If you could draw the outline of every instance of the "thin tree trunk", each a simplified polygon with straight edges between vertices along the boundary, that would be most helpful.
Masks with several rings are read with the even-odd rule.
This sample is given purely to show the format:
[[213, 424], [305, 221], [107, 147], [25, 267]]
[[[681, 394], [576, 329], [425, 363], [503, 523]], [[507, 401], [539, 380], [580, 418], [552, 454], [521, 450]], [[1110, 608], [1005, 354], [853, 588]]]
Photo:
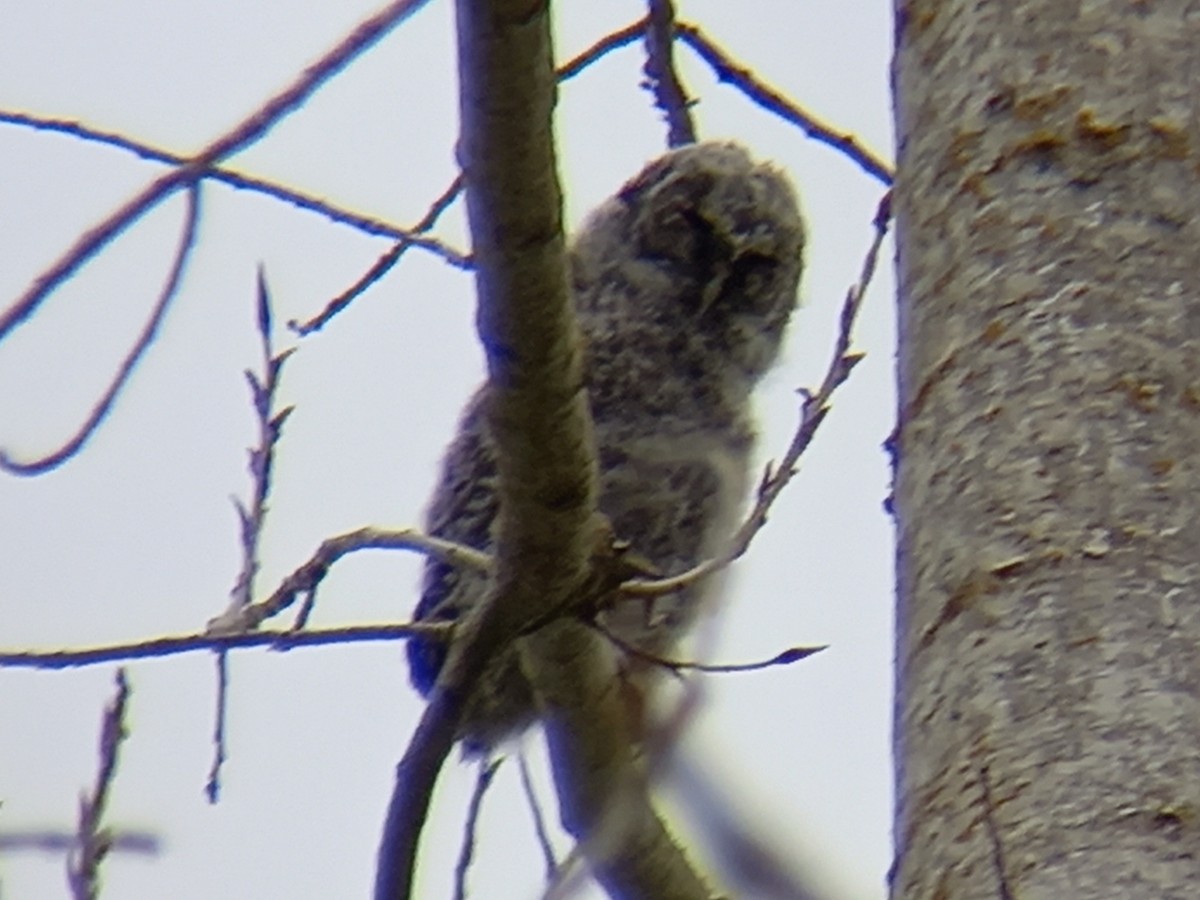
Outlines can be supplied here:
[[901, 336], [896, 501], [898, 523], [897, 788], [895, 898], [1155, 898], [1191, 898], [1200, 894], [1200, 461], [1200, 157], [1200, 6], [1171, 0], [913, 0], [897, 0], [896, 105], [899, 164], [896, 197]]

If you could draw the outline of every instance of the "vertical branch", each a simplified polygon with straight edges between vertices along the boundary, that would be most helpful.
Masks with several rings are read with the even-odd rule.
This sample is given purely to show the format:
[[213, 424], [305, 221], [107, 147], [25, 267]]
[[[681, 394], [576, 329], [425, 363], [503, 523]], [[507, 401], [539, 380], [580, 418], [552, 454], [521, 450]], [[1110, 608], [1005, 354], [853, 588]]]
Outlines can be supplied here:
[[[294, 409], [292, 405], [276, 411], [275, 403], [283, 366], [295, 348], [276, 354], [273, 346], [270, 295], [262, 267], [258, 271], [256, 317], [263, 358], [263, 373], [261, 378], [248, 368], [245, 373], [250, 390], [259, 432], [258, 444], [248, 450], [248, 465], [252, 481], [252, 497], [249, 506], [235, 498], [234, 503], [239, 517], [243, 562], [232, 591], [227, 616], [236, 615], [249, 607], [252, 601], [254, 582], [259, 566], [259, 545], [265, 522], [275, 450], [282, 433], [283, 425]], [[229, 673], [227, 652], [217, 651], [217, 694], [213, 738], [214, 756], [205, 788], [209, 801], [215, 803], [219, 797], [221, 768], [226, 757], [226, 719]]]
[[540, 802], [535, 789], [526, 753], [522, 750], [518, 755], [521, 784], [531, 815], [535, 834], [542, 853], [548, 882], [554, 878], [558, 867], [556, 856], [549, 836]]
[[254, 581], [259, 565], [259, 544], [264, 526], [275, 451], [284, 425], [295, 406], [289, 406], [276, 411], [275, 404], [283, 367], [295, 347], [276, 354], [273, 347], [270, 297], [264, 272], [260, 266], [257, 279], [257, 323], [263, 359], [261, 378], [248, 369], [244, 373], [250, 388], [259, 434], [257, 445], [249, 449], [248, 465], [252, 480], [252, 498], [248, 507], [235, 497], [234, 503], [239, 516], [243, 563], [231, 594], [233, 608], [244, 608], [252, 602]]
[[115, 773], [120, 745], [126, 735], [125, 716], [130, 689], [123, 669], [118, 669], [115, 680], [116, 692], [105, 711], [102, 723], [100, 746], [100, 761], [95, 782], [90, 795], [81, 796], [75, 850], [68, 856], [67, 876], [73, 900], [96, 900], [99, 888], [99, 867], [112, 848], [112, 836], [109, 830], [101, 825]]
[[534, 623], [561, 607], [586, 576], [593, 537], [595, 470], [587, 409], [581, 388], [581, 353], [570, 305], [559, 187], [550, 125], [556, 90], [548, 2], [523, 0], [457, 0], [457, 21], [462, 134], [460, 143], [479, 297], [478, 327], [487, 355], [491, 392], [487, 414], [498, 453], [501, 504], [496, 566], [488, 599], [461, 625], [431, 700], [400, 763], [381, 841], [375, 891], [378, 900], [410, 896], [417, 845], [436, 777], [454, 741], [466, 698], [493, 656]]
[[675, 31], [675, 12], [672, 0], [649, 0], [649, 15], [644, 35], [647, 57], [643, 70], [647, 78], [647, 84], [654, 94], [656, 105], [665, 115], [668, 125], [668, 147], [673, 148], [696, 142], [696, 132], [690, 113], [691, 103], [675, 69], [673, 54]]
[[505, 757], [498, 757], [493, 760], [486, 760], [481, 761], [474, 790], [469, 805], [464, 828], [463, 841], [455, 871], [455, 900], [466, 900], [468, 895], [467, 878], [473, 858], [479, 819], [482, 808], [483, 799]]
[[[601, 638], [584, 624], [567, 620], [573, 605], [602, 590], [615, 565], [593, 574], [593, 555], [611, 544], [596, 512], [597, 476], [590, 418], [582, 383], [582, 352], [571, 304], [551, 119], [555, 98], [548, 0], [458, 0], [461, 148], [479, 299], [477, 321], [488, 364], [487, 422], [496, 448], [500, 507], [490, 594], [462, 623], [413, 740], [400, 763], [384, 830], [376, 882], [376, 900], [409, 897], [418, 839], [437, 774], [454, 741], [467, 697], [495, 654], [532, 630], [520, 646], [522, 669], [533, 685], [545, 720], [564, 824], [581, 843], [598, 877], [614, 895], [707, 899], [710, 893], [650, 806], [644, 774], [639, 771], [625, 711], [614, 688], [613, 660]], [[534, 629], [561, 615], [558, 624]]]
[[220, 776], [224, 761], [227, 759], [227, 718], [229, 683], [229, 666], [228, 653], [223, 649], [216, 652], [215, 657], [217, 681], [212, 739], [213, 749], [213, 756], [205, 786], [205, 794], [209, 802], [213, 804], [218, 802], [220, 794]]

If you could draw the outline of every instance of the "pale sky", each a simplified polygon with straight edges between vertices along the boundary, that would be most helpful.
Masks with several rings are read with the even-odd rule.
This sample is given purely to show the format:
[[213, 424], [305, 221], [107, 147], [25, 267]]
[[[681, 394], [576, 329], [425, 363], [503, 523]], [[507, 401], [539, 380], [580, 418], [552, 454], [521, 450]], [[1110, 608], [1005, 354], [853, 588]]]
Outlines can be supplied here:
[[[256, 436], [243, 370], [260, 366], [254, 322], [255, 267], [263, 262], [274, 295], [277, 346], [299, 345], [283, 376], [282, 402], [297, 404], [279, 449], [257, 593], [263, 595], [329, 536], [365, 525], [417, 525], [461, 404], [482, 377], [470, 276], [418, 251], [320, 333], [298, 341], [283, 323], [311, 315], [364, 271], [389, 244], [275, 200], [210, 183], [204, 187], [200, 239], [179, 298], [112, 415], [81, 456], [40, 478], [0, 477], [0, 645], [5, 649], [75, 647], [194, 632], [224, 608], [241, 560], [232, 496], [248, 497], [245, 450]], [[811, 860], [845, 899], [883, 898], [891, 829], [892, 528], [883, 508], [890, 478], [882, 445], [894, 420], [891, 242], [887, 243], [854, 343], [866, 353], [749, 556], [735, 566], [714, 655], [720, 662], [765, 659], [794, 644], [830, 644], [824, 653], [789, 668], [705, 678], [708, 701], [691, 729], [691, 750], [713, 783], [792, 856]], [[131, 727], [111, 799], [109, 824], [160, 834], [164, 852], [155, 860], [117, 853], [104, 865], [105, 898], [367, 897], [394, 766], [421, 711], [396, 643], [290, 651], [242, 650], [231, 657], [230, 739], [220, 804], [210, 806], [202, 793], [212, 754], [214, 660], [204, 653], [131, 663]], [[9, 2], [0, 36], [0, 108], [73, 119], [187, 154], [243, 118], [379, 5], [368, 0], [214, 0], [201, 4], [164, 0]], [[455, 174], [456, 94], [451, 3], [435, 0], [230, 165], [405, 226], [415, 221]], [[178, 196], [154, 211], [76, 276], [0, 347], [0, 448], [21, 456], [54, 450], [87, 414], [154, 303], [177, 241], [185, 204]], [[842, 156], [723, 87], [686, 47], [677, 49], [681, 74], [695, 97], [700, 136], [738, 139], [796, 181], [810, 231], [801, 303], [780, 365], [760, 391], [761, 461], [781, 455], [797, 420], [799, 387], [817, 385], [828, 362], [842, 298], [857, 275], [883, 187]], [[890, 5], [880, 0], [679, 1], [679, 14], [793, 99], [890, 159]], [[0, 308], [10, 303], [73, 239], [163, 170], [116, 149], [0, 124]], [[78, 793], [94, 779], [98, 727], [115, 666], [52, 672], [0, 670], [0, 832], [73, 828]], [[557, 130], [570, 225], [665, 148], [665, 130], [640, 83], [643, 50], [634, 43], [563, 86]], [[472, 884], [475, 898], [537, 898], [543, 870], [514, 765], [506, 765], [485, 802]], [[320, 591], [314, 626], [404, 621], [415, 600], [419, 558], [377, 551], [340, 561]], [[444, 771], [425, 838], [417, 897], [448, 897], [474, 770], [453, 760]], [[557, 55], [563, 60], [644, 13], [635, 0], [559, 5]], [[67, 897], [61, 855], [0, 855], [0, 898]], [[465, 250], [462, 205], [454, 206], [435, 234]], [[553, 822], [554, 798], [543, 774], [541, 796]], [[537, 733], [524, 742], [541, 759]]]

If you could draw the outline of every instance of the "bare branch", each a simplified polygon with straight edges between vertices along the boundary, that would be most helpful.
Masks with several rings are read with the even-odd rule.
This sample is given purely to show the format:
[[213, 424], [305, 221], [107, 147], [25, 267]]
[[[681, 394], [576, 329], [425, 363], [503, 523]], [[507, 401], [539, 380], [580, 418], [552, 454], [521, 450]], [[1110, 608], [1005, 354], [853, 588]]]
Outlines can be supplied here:
[[[419, 236], [432, 228], [440, 217], [461, 193], [463, 186], [463, 180], [460, 173], [439, 197], [435, 199], [421, 220], [374, 264], [350, 286], [329, 301], [320, 313], [303, 323], [291, 319], [289, 327], [302, 337], [320, 329], [393, 268], [411, 247], [418, 246], [425, 241]], [[463, 255], [461, 268], [468, 268], [468, 259]]]
[[[320, 313], [306, 321], [291, 320], [288, 327], [302, 336], [320, 329], [395, 266], [410, 247], [418, 247], [434, 253], [459, 268], [470, 269], [471, 258], [437, 239], [424, 236], [462, 190], [461, 175], [433, 202], [424, 217], [409, 229], [335, 205], [323, 199], [268, 180], [240, 173], [214, 164], [196, 176], [221, 182], [233, 187], [267, 195], [371, 235], [388, 237], [398, 241], [372, 267], [344, 291], [330, 301]], [[170, 152], [120, 134], [89, 127], [77, 121], [39, 116], [19, 111], [0, 110], [0, 122], [38, 130], [64, 134], [124, 150], [151, 161], [183, 166], [191, 162], [188, 157]], [[646, 20], [642, 19], [604, 37], [562, 65], [556, 73], [560, 81], [570, 80], [610, 52], [634, 42], [644, 33]]]
[[643, 18], [603, 37], [586, 49], [557, 68], [556, 74], [560, 82], [574, 78], [599, 59], [616, 49], [629, 45], [643, 35], [648, 20]]
[[319, 87], [423, 5], [426, 0], [395, 0], [386, 7], [363, 22], [318, 61], [306, 69], [299, 78], [228, 132], [212, 142], [186, 163], [158, 178], [100, 223], [80, 236], [74, 245], [48, 269], [41, 274], [12, 307], [0, 316], [0, 341], [30, 316], [52, 291], [133, 222], [175, 191], [192, 185], [218, 162], [256, 142], [283, 118], [301, 106]]
[[789, 665], [827, 649], [827, 645], [788, 648], [769, 659], [747, 663], [711, 664], [668, 658], [646, 650], [625, 640], [598, 621], [588, 623], [603, 635], [624, 653], [670, 671], [673, 675], [680, 676], [687, 671], [694, 671], [715, 674], [748, 672]]
[[641, 749], [624, 693], [616, 688], [621, 680], [603, 637], [579, 621], [561, 619], [527, 637], [522, 648], [522, 670], [534, 685], [549, 748], [563, 826], [576, 838], [593, 874], [611, 897], [664, 897], [707, 900], [714, 894], [685, 857], [649, 801], [648, 775], [641, 764]]
[[267, 499], [270, 489], [275, 450], [282, 433], [283, 426], [294, 407], [277, 410], [275, 404], [283, 367], [295, 348], [286, 350], [278, 355], [274, 352], [271, 324], [270, 296], [264, 271], [260, 265], [257, 278], [257, 324], [262, 354], [262, 375], [256, 375], [248, 369], [245, 373], [251, 391], [254, 410], [259, 430], [258, 444], [247, 452], [252, 485], [252, 497], [249, 509], [236, 500], [241, 528], [242, 568], [230, 593], [234, 607], [245, 607], [251, 603], [255, 579], [258, 569], [258, 549], [267, 511]]
[[229, 687], [230, 682], [228, 652], [223, 649], [217, 652], [215, 658], [217, 680], [213, 729], [212, 737], [213, 755], [205, 785], [205, 794], [210, 804], [218, 803], [220, 795], [220, 773], [228, 755], [227, 738], [228, 723], [227, 718]]
[[533, 820], [535, 835], [542, 853], [546, 869], [546, 875], [548, 882], [554, 878], [558, 868], [555, 852], [551, 843], [543, 812], [533, 784], [531, 771], [526, 754], [523, 749], [518, 755], [520, 776], [523, 792]]
[[455, 870], [455, 887], [454, 896], [455, 900], [467, 900], [467, 877], [473, 857], [479, 817], [484, 797], [495, 775], [505, 758], [499, 757], [491, 761], [481, 760], [475, 787], [469, 803], [467, 816], [464, 825], [463, 841]]
[[555, 96], [548, 3], [520, 0], [458, 0], [461, 133], [460, 152], [465, 177], [479, 300], [478, 324], [489, 368], [488, 420], [498, 451], [500, 512], [496, 544], [497, 558], [488, 598], [463, 622], [418, 728], [400, 764], [381, 842], [375, 897], [380, 900], [409, 897], [418, 840], [438, 772], [455, 739], [466, 699], [492, 657], [532, 625], [557, 611], [584, 584], [595, 540], [595, 467], [586, 402], [580, 389], [582, 360], [569, 294], [559, 186], [550, 124]]
[[434, 783], [455, 740], [458, 721], [467, 696], [466, 690], [450, 691], [443, 688], [438, 691], [427, 706], [396, 771], [394, 787], [386, 815], [378, 860], [374, 894], [375, 900], [407, 900], [410, 896], [419, 838], [427, 816]]
[[[339, 206], [325, 199], [267, 179], [242, 173], [222, 166], [213, 165], [198, 175], [197, 180], [215, 181], [236, 189], [261, 194], [324, 217], [335, 223], [345, 225], [368, 235], [403, 241], [439, 256], [457, 268], [469, 268], [470, 262], [466, 255], [435, 238], [422, 236], [419, 227], [407, 229], [388, 221]], [[101, 144], [123, 150], [149, 161], [176, 166], [186, 165], [190, 160], [187, 156], [171, 152], [121, 134], [91, 127], [75, 120], [41, 116], [20, 111], [0, 109], [0, 124], [8, 124], [40, 131], [63, 134], [88, 142]]]
[[679, 575], [657, 580], [636, 579], [625, 582], [620, 589], [626, 596], [651, 597], [673, 592], [721, 569], [744, 554], [755, 536], [766, 523], [770, 508], [797, 471], [798, 460], [807, 449], [828, 412], [833, 393], [848, 377], [863, 355], [849, 351], [854, 323], [875, 270], [879, 251], [886, 235], [891, 216], [889, 191], [881, 200], [872, 223], [875, 235], [864, 259], [858, 280], [848, 291], [839, 318], [839, 332], [835, 347], [821, 385], [815, 394], [806, 391], [799, 424], [781, 463], [774, 472], [768, 471], [759, 487], [755, 505], [723, 554], [708, 560]]
[[[330, 301], [320, 313], [306, 321], [291, 320], [287, 326], [301, 336], [319, 330], [395, 266], [411, 246], [435, 253], [457, 268], [470, 269], [471, 259], [438, 239], [424, 236], [462, 190], [461, 175], [435, 200], [421, 220], [409, 229], [335, 205], [323, 199], [268, 180], [240, 173], [214, 164], [196, 176], [221, 182], [233, 187], [267, 195], [300, 208], [317, 213], [370, 235], [388, 237], [398, 241], [372, 267], [344, 291]], [[19, 111], [0, 110], [0, 122], [38, 130], [64, 134], [124, 150], [147, 160], [181, 166], [189, 164], [189, 157], [167, 151], [117, 133], [92, 128], [76, 121], [35, 115]], [[562, 65], [556, 73], [560, 81], [569, 80], [612, 51], [632, 43], [643, 35], [647, 19], [642, 19], [607, 35]]]
[[[362, 275], [350, 286], [333, 298], [320, 313], [305, 322], [291, 321], [288, 326], [302, 336], [319, 330], [392, 269], [402, 258], [410, 247], [433, 243], [441, 250], [445, 247], [439, 242], [418, 237], [431, 229], [442, 214], [462, 192], [463, 182], [461, 173], [442, 194], [432, 202], [424, 217], [405, 234]], [[565, 63], [556, 72], [558, 79], [564, 81], [576, 76], [609, 52], [633, 42], [643, 33], [645, 20], [640, 21], [608, 35]], [[461, 254], [453, 259], [447, 259], [463, 268], [470, 268], [470, 258]]]
[[110, 413], [118, 396], [149, 346], [157, 336], [158, 330], [173, 300], [177, 295], [190, 254], [195, 245], [200, 208], [200, 190], [198, 185], [192, 185], [188, 191], [184, 223], [174, 261], [151, 314], [134, 344], [122, 362], [107, 391], [95, 405], [74, 436], [58, 449], [42, 457], [26, 461], [17, 460], [7, 451], [0, 447], [0, 469], [16, 475], [30, 476], [43, 474], [56, 468], [79, 453]]
[[692, 103], [676, 71], [673, 56], [675, 33], [675, 10], [672, 0], [649, 0], [649, 14], [644, 36], [647, 58], [643, 70], [647, 79], [647, 84], [654, 94], [656, 106], [664, 113], [668, 126], [668, 147], [673, 148], [696, 142], [696, 130], [689, 111]]
[[148, 658], [159, 658], [187, 653], [267, 647], [278, 650], [338, 644], [402, 640], [415, 636], [430, 637], [448, 640], [454, 626], [442, 623], [414, 623], [349, 626], [303, 631], [259, 631], [223, 634], [209, 632], [156, 638], [148, 640], [86, 648], [42, 651], [0, 651], [0, 668], [18, 668], [56, 670]]
[[759, 79], [753, 71], [736, 63], [727, 52], [706, 36], [698, 26], [687, 23], [678, 22], [675, 29], [678, 37], [692, 48], [714, 71], [720, 81], [731, 84], [758, 105], [785, 120], [800, 127], [809, 137], [839, 150], [867, 173], [888, 187], [894, 179], [894, 170], [891, 165], [861, 145], [853, 135], [838, 130], [802, 109], [777, 90]]
[[[239, 517], [243, 563], [232, 590], [228, 614], [235, 616], [250, 606], [259, 565], [259, 545], [265, 523], [276, 447], [281, 437], [284, 424], [295, 407], [276, 409], [276, 399], [283, 368], [294, 347], [276, 355], [273, 344], [271, 300], [264, 270], [260, 264], [257, 277], [256, 317], [262, 355], [262, 374], [257, 376], [247, 368], [245, 375], [251, 391], [253, 406], [259, 429], [258, 444], [248, 450], [253, 497], [248, 509], [238, 499], [234, 501]], [[228, 756], [228, 702], [230, 683], [230, 666], [226, 650], [216, 652], [215, 663], [217, 677], [213, 734], [213, 758], [204, 790], [211, 804], [219, 801], [221, 769]]]
[[862, 354], [850, 352], [852, 331], [866, 291], [873, 277], [879, 252], [886, 235], [890, 219], [890, 192], [882, 198], [872, 223], [875, 233], [862, 265], [859, 280], [848, 290], [840, 315], [838, 338], [822, 383], [816, 393], [807, 395], [801, 411], [801, 421], [791, 444], [773, 475], [765, 478], [754, 508], [733, 541], [737, 557], [745, 552], [754, 536], [766, 522], [768, 510], [796, 473], [798, 461], [809, 445], [828, 411], [833, 392], [849, 377], [854, 367], [862, 358]]
[[230, 610], [208, 622], [208, 633], [212, 635], [234, 634], [251, 630], [291, 606], [299, 596], [314, 592], [323, 580], [334, 563], [347, 554], [370, 549], [405, 549], [436, 556], [452, 564], [486, 571], [490, 565], [490, 557], [478, 550], [446, 540], [425, 535], [414, 529], [389, 530], [366, 527], [326, 539], [309, 559], [287, 576], [266, 599], [242, 608]]
[[81, 796], [75, 848], [67, 860], [67, 876], [73, 900], [95, 900], [99, 890], [99, 867], [112, 848], [111, 833], [100, 824], [105, 814], [109, 794], [115, 774], [120, 745], [126, 735], [125, 715], [130, 689], [123, 669], [118, 669], [115, 679], [116, 693], [104, 711], [99, 749], [100, 759], [96, 778], [91, 794]]
[[[78, 844], [77, 834], [54, 830], [40, 831], [0, 831], [0, 854], [30, 851], [45, 853], [73, 852]], [[119, 852], [152, 857], [160, 856], [163, 841], [158, 834], [146, 831], [110, 829], [108, 833], [109, 853]]]

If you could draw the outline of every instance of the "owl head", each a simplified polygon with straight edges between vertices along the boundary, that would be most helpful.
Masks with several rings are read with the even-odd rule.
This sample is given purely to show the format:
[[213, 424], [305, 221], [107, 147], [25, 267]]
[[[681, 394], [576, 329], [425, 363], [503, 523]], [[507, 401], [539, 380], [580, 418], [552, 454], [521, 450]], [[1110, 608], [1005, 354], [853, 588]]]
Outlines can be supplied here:
[[755, 163], [743, 148], [730, 142], [705, 142], [677, 149], [653, 161], [592, 215], [577, 237], [573, 247], [573, 270], [580, 307], [602, 306], [621, 292], [587, 288], [619, 280], [627, 286], [624, 315], [639, 315], [649, 323], [668, 330], [683, 329], [705, 341], [710, 351], [723, 355], [748, 381], [755, 381], [773, 362], [796, 300], [806, 233], [789, 179], [770, 165]]

